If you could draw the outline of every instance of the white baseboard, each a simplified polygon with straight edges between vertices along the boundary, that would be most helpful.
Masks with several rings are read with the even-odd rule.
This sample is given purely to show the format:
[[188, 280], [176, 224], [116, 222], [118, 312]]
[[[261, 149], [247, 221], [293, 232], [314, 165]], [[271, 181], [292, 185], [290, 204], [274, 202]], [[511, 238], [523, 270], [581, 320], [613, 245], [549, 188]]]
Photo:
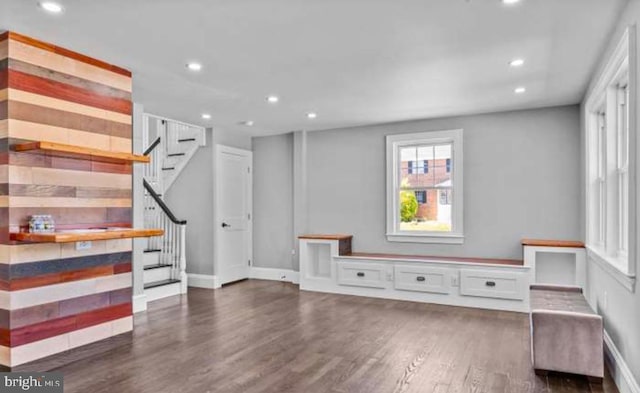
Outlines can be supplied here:
[[259, 267], [251, 267], [250, 272], [250, 278], [254, 279], [273, 280], [277, 281], [290, 282], [295, 284], [299, 284], [299, 272], [294, 271], [290, 269], [267, 268]]
[[134, 295], [132, 298], [133, 308], [133, 313], [135, 313], [142, 312], [147, 310], [147, 298], [146, 294], [142, 294], [138, 295]]
[[621, 393], [640, 393], [640, 386], [634, 377], [629, 367], [625, 361], [611, 338], [605, 330], [604, 334], [605, 350], [605, 360], [612, 376], [620, 392]]
[[203, 288], [208, 289], [213, 289], [218, 288], [221, 286], [217, 283], [216, 276], [212, 275], [195, 274], [189, 273], [187, 275], [187, 282], [189, 287]]

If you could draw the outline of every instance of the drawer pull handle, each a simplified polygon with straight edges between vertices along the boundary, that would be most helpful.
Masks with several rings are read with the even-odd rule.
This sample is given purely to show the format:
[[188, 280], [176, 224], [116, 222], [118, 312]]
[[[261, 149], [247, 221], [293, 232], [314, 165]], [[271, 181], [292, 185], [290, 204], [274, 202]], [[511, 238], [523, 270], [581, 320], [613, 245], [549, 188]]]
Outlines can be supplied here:
[[496, 285], [497, 284], [493, 281], [486, 281], [486, 286], [491, 287], [495, 287]]
[[419, 276], [415, 278], [417, 279], [416, 280], [420, 282], [424, 282], [426, 280], [424, 276]]
[[357, 276], [360, 277], [364, 277], [365, 275], [365, 273], [363, 272], [357, 272]]

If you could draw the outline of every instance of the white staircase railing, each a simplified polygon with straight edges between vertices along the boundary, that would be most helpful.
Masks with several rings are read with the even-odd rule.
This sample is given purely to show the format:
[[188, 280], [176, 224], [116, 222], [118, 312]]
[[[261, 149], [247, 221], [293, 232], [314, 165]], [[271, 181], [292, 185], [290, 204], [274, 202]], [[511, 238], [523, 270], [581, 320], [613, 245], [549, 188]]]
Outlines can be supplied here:
[[186, 254], [186, 221], [177, 219], [147, 181], [143, 179], [145, 191], [144, 197], [145, 227], [160, 228], [164, 230], [164, 235], [159, 237], [148, 238], [148, 250], [156, 250], [160, 253], [159, 260], [160, 265], [167, 266], [170, 270], [170, 280], [180, 280], [181, 293], [187, 293]]
[[205, 128], [149, 114], [143, 114], [143, 133], [142, 138], [143, 146], [148, 146], [144, 154], [150, 157], [150, 163], [144, 167], [144, 214], [145, 228], [163, 228], [164, 236], [148, 238], [145, 253], [144, 274], [145, 290], [149, 289], [152, 292], [159, 292], [154, 288], [165, 287], [160, 292], [165, 296], [177, 294], [179, 285], [180, 293], [187, 293], [186, 254], [186, 221], [178, 220], [163, 201], [164, 195], [199, 148], [205, 145]]
[[150, 157], [150, 163], [144, 166], [144, 173], [143, 178], [156, 190], [163, 190], [162, 183], [163, 176], [162, 171], [162, 146], [163, 142], [161, 137], [157, 137], [144, 153], [144, 155]]
[[205, 128], [150, 114], [143, 114], [143, 146], [151, 146], [159, 140], [159, 145], [152, 150], [151, 164], [145, 170], [145, 177], [158, 193], [162, 194], [166, 192], [198, 149], [206, 144], [206, 137]]

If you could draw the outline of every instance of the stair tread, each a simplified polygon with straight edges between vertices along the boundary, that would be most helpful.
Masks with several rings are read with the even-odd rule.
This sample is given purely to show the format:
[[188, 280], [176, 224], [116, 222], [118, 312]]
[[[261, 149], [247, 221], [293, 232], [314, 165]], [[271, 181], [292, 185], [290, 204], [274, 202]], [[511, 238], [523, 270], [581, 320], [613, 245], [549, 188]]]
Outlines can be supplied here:
[[163, 251], [160, 249], [146, 249], [142, 252], [144, 253], [159, 252]]
[[148, 289], [177, 283], [180, 283], [180, 280], [174, 279], [166, 279], [164, 280], [163, 280], [151, 282], [144, 284], [144, 289]]
[[171, 267], [174, 265], [170, 264], [168, 264], [156, 263], [158, 264], [146, 265], [142, 268], [145, 270], [150, 270], [160, 268]]

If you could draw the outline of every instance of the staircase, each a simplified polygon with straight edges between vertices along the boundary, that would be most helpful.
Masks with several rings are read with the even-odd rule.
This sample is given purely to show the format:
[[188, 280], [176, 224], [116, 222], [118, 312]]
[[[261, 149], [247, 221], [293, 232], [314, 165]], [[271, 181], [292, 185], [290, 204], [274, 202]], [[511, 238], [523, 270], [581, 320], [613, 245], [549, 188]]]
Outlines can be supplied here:
[[143, 118], [143, 143], [147, 148], [143, 154], [151, 157], [151, 162], [145, 166], [143, 183], [144, 187], [144, 228], [162, 228], [165, 232], [163, 236], [148, 238], [144, 253], [144, 290], [148, 301], [187, 292], [186, 257], [186, 221], [177, 219], [162, 197], [177, 178], [199, 147], [206, 144], [204, 128], [179, 122], [146, 113]]

